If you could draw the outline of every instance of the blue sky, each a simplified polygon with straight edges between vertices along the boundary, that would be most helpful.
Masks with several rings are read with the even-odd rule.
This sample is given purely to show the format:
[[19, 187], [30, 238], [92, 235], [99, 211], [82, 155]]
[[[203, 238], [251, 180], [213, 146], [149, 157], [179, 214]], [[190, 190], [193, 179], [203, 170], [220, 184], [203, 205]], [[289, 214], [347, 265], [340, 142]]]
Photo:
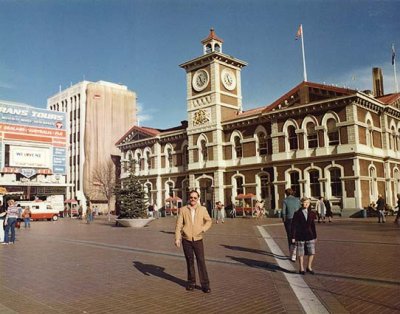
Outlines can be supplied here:
[[385, 1], [321, 0], [317, 1], [221, 0], [108, 0], [62, 0], [0, 0], [0, 99], [25, 103], [38, 107], [46, 107], [47, 98], [58, 92], [60, 85], [65, 88], [84, 79], [91, 81], [104, 80], [123, 84], [137, 93], [140, 109], [141, 125], [163, 128], [179, 125], [181, 120], [187, 119], [185, 71], [178, 66], [202, 54], [201, 40], [208, 36], [210, 27], [214, 27], [217, 35], [224, 40], [223, 52], [249, 63], [242, 71], [243, 104], [245, 110], [270, 104], [303, 80], [301, 42], [294, 39], [299, 23], [303, 23], [308, 80], [314, 82], [332, 84], [365, 90], [372, 89], [371, 76], [372, 67], [383, 68], [385, 93], [394, 92], [394, 76], [391, 64], [391, 46], [394, 42], [397, 52], [397, 64], [400, 68], [400, 1]]

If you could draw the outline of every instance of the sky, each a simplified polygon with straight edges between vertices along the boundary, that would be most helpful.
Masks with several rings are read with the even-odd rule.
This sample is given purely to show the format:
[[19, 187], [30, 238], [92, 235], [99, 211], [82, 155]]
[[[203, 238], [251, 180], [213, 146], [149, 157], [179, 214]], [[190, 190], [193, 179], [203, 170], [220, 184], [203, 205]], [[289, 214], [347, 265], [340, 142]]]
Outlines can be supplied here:
[[181, 120], [187, 120], [186, 103], [186, 73], [179, 65], [203, 54], [201, 41], [209, 35], [209, 31], [212, 26], [218, 37], [224, 39], [222, 52], [249, 63], [242, 71], [243, 110], [267, 106], [301, 82], [303, 78], [301, 40], [295, 40], [297, 29], [302, 23], [308, 81], [352, 88], [360, 90], [372, 89], [372, 67], [379, 67], [383, 69], [385, 94], [395, 92], [394, 73], [391, 61], [393, 43], [398, 52], [395, 60], [400, 68], [400, 0], [383, 1], [325, 0], [298, 1], [292, 0], [58, 0], [0, 0], [0, 99], [28, 104], [36, 107], [45, 108], [49, 97], [66, 88], [83, 80], [94, 81], [104, 80], [125, 85], [137, 94], [140, 125], [163, 129], [179, 125]]

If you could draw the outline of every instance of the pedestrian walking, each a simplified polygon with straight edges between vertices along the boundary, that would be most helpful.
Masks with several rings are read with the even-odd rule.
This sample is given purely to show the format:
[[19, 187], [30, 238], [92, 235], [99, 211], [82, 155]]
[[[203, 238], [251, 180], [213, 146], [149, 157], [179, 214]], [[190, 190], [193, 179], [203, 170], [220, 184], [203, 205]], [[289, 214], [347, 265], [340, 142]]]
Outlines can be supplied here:
[[22, 213], [22, 217], [24, 221], [24, 227], [26, 228], [30, 228], [31, 211], [29, 207], [30, 206], [25, 206], [25, 207]]
[[[5, 224], [5, 235], [3, 244], [7, 245], [10, 244], [14, 244], [15, 242], [15, 228], [17, 220], [19, 216], [20, 210], [13, 199], [11, 199], [6, 203], [8, 203], [8, 207], [6, 216], [4, 224]], [[11, 238], [10, 235], [10, 231], [11, 233]]]
[[326, 217], [327, 217], [329, 222], [331, 223], [333, 218], [332, 206], [330, 201], [328, 199], [324, 199], [323, 201], [325, 205], [326, 211]]
[[299, 198], [295, 197], [292, 189], [290, 188], [289, 188], [285, 190], [286, 197], [283, 201], [282, 218], [286, 232], [287, 236], [289, 251], [290, 256], [292, 261], [296, 261], [295, 256], [293, 256], [294, 246], [292, 242], [291, 227], [292, 221], [294, 214], [301, 206]]
[[182, 244], [187, 266], [187, 282], [186, 291], [193, 291], [196, 283], [196, 278], [194, 264], [194, 254], [196, 257], [197, 265], [199, 274], [200, 284], [204, 293], [209, 293], [211, 292], [209, 280], [205, 262], [203, 240], [203, 234], [212, 226], [212, 221], [206, 208], [200, 205], [199, 194], [197, 191], [193, 190], [189, 193], [189, 204], [180, 209], [176, 224], [175, 235], [175, 245], [179, 248]]
[[87, 203], [87, 207], [86, 216], [87, 224], [90, 224], [93, 220], [93, 210], [92, 206], [90, 202]]
[[394, 219], [394, 223], [398, 224], [399, 223], [400, 205], [400, 193], [398, 193], [397, 196], [397, 205], [398, 206], [394, 207], [398, 209], [395, 220]]
[[220, 219], [223, 224], [224, 222], [224, 204], [223, 206], [222, 202], [218, 201], [217, 203], [216, 201], [216, 222], [218, 225], [219, 221]]
[[322, 222], [325, 223], [326, 211], [326, 207], [324, 201], [324, 197], [320, 196], [319, 199], [316, 204], [316, 210], [318, 217], [318, 223]]
[[[306, 271], [311, 274], [315, 274], [312, 265], [314, 259], [315, 253], [315, 247], [317, 236], [315, 224], [316, 214], [310, 207], [310, 199], [305, 197], [301, 198], [301, 208], [294, 213], [292, 224], [292, 242], [296, 244], [297, 250], [297, 254], [299, 258], [299, 274], [305, 275]], [[304, 256], [307, 255], [308, 257], [307, 267], [305, 271], [304, 266]]]
[[381, 193], [380, 195], [379, 193], [378, 198], [378, 199], [376, 203], [376, 208], [378, 212], [378, 223], [384, 223], [386, 222], [385, 215], [385, 211], [386, 203]]

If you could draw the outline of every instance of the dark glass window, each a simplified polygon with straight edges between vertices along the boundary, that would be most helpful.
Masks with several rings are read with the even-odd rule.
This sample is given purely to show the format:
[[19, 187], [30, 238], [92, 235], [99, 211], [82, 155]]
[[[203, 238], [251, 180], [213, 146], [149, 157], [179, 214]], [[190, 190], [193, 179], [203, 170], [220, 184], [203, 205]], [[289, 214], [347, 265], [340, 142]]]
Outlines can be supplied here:
[[334, 119], [329, 119], [327, 122], [327, 128], [329, 141], [329, 145], [333, 146], [334, 145], [338, 145], [339, 143], [339, 131], [337, 127], [336, 122]]
[[260, 156], [263, 156], [268, 154], [268, 148], [267, 141], [265, 133], [261, 132], [258, 133], [259, 147], [259, 152]]
[[290, 186], [293, 191], [295, 196], [298, 197], [300, 197], [300, 185], [299, 181], [300, 175], [299, 177], [299, 172], [295, 171], [290, 173]]
[[235, 178], [236, 182], [236, 191], [237, 195], [242, 194], [244, 194], [243, 179], [242, 177], [237, 177]]
[[298, 149], [298, 141], [296, 132], [295, 132], [296, 130], [294, 126], [289, 126], [287, 130], [288, 130], [288, 138], [290, 150], [294, 150]]
[[321, 196], [321, 192], [319, 180], [319, 171], [317, 170], [310, 170], [309, 172], [310, 182], [310, 186], [311, 196], [316, 198], [320, 196]]
[[318, 143], [317, 132], [316, 132], [314, 123], [310, 122], [308, 123], [307, 124], [307, 133], [308, 147], [310, 148], [314, 148], [318, 147]]
[[330, 170], [331, 188], [332, 192], [332, 196], [339, 197], [343, 196], [342, 195], [342, 189], [341, 178], [340, 180], [341, 173], [339, 168], [333, 168]]
[[239, 136], [236, 136], [234, 139], [234, 146], [236, 154], [237, 159], [242, 157], [242, 146], [241, 141]]

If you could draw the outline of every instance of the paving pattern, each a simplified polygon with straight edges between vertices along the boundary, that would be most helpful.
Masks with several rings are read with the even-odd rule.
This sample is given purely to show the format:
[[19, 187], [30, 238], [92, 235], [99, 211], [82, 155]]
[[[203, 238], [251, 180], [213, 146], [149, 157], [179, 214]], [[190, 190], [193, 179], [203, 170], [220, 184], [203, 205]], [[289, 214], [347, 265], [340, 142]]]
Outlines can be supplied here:
[[[283, 226], [278, 219], [228, 219], [225, 224], [214, 224], [206, 236], [205, 247], [212, 292], [204, 295], [199, 288], [190, 293], [185, 290], [186, 268], [182, 250], [173, 246], [175, 217], [168, 217], [153, 221], [148, 227], [140, 229], [116, 227], [104, 218], [97, 219], [93, 224], [87, 225], [81, 220], [64, 218], [56, 222], [32, 222], [32, 229], [17, 230], [17, 241], [15, 245], [0, 246], [0, 313], [237, 313], [305, 313], [285, 277], [291, 270], [277, 266], [277, 259], [286, 257], [273, 255], [256, 227], [262, 225], [284, 252], [288, 251]], [[378, 224], [370, 218], [337, 220], [331, 224], [318, 224], [317, 229], [319, 236], [315, 264], [316, 276], [305, 275], [305, 281], [330, 313], [391, 313], [400, 312], [400, 277], [398, 265], [400, 258], [400, 227], [392, 223]]]

